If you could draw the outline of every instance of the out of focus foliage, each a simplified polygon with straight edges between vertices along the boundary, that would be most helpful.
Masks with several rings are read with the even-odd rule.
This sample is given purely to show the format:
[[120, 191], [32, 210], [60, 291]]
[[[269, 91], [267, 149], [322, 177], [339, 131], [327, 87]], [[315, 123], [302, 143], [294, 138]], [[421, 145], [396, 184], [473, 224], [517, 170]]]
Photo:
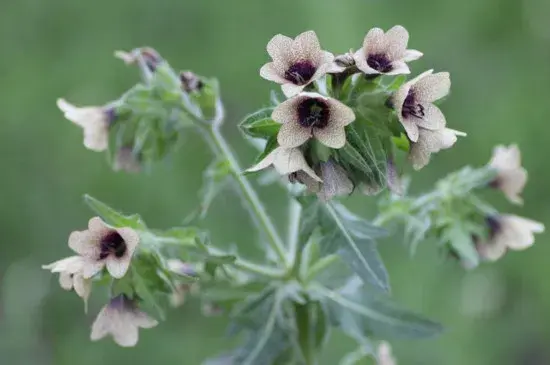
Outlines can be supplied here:
[[[191, 301], [153, 332], [144, 332], [138, 347], [128, 352], [107, 341], [92, 344], [88, 339], [92, 315], [83, 317], [78, 297], [61, 292], [57, 285], [48, 286], [49, 274], [36, 268], [62, 255], [70, 231], [85, 224], [91, 215], [80, 197], [85, 191], [125, 211], [139, 211], [150, 225], [161, 228], [178, 225], [197, 204], [202, 170], [212, 160], [208, 150], [193, 133], [187, 137], [178, 155], [144, 175], [113, 173], [102, 157], [82, 148], [80, 130], [65, 120], [55, 106], [56, 97], [65, 96], [74, 102], [101, 103], [117, 96], [135, 82], [136, 72], [112, 57], [113, 50], [153, 45], [175, 66], [219, 77], [228, 112], [225, 128], [247, 165], [252, 162], [250, 147], [240, 138], [236, 122], [268, 98], [270, 85], [258, 76], [259, 67], [268, 60], [264, 45], [276, 32], [293, 36], [305, 30], [315, 29], [324, 48], [342, 54], [350, 43], [359, 47], [366, 31], [375, 25], [386, 29], [400, 23], [411, 32], [410, 47], [424, 51], [425, 57], [411, 65], [415, 74], [434, 64], [452, 73], [452, 96], [443, 106], [450, 125], [469, 134], [451, 150], [437, 155], [429, 168], [413, 175], [412, 192], [422, 190], [442, 175], [465, 164], [481, 165], [489, 159], [493, 144], [518, 142], [530, 177], [521, 214], [546, 223], [550, 217], [550, 200], [546, 195], [550, 180], [547, 159], [548, 84], [550, 80], [550, 26], [544, 14], [550, 13], [550, 3], [543, 0], [461, 2], [448, 0], [344, 0], [340, 1], [316, 0], [165, 1], [123, 0], [69, 1], [5, 0], [0, 15], [0, 81], [1, 118], [0, 147], [2, 167], [0, 265], [0, 364], [120, 364], [180, 363], [194, 365], [217, 350], [228, 348], [236, 341], [224, 338], [224, 320], [200, 318], [199, 303]], [[433, 244], [423, 243], [412, 260], [398, 235], [379, 244], [392, 278], [393, 293], [398, 301], [442, 321], [449, 330], [436, 341], [394, 343], [401, 364], [435, 365], [550, 364], [550, 285], [548, 234], [539, 236], [533, 248], [472, 272], [464, 272], [461, 266], [440, 256]], [[228, 195], [213, 203], [206, 224], [214, 228], [212, 240], [237, 245], [251, 256], [258, 254], [253, 231], [245, 212], [235, 214], [238, 198]], [[333, 365], [352, 344], [336, 335], [322, 365]], [[273, 186], [263, 196], [276, 219], [281, 219], [285, 213]], [[350, 202], [351, 209], [373, 217], [376, 203], [367, 199]], [[90, 313], [96, 313], [105, 299], [99, 295], [92, 296]]]

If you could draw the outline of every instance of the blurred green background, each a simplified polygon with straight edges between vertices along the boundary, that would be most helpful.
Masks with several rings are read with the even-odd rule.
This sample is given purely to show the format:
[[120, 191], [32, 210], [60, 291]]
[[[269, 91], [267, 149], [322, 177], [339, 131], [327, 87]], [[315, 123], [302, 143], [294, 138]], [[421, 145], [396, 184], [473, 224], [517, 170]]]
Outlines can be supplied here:
[[[203, 358], [221, 351], [233, 342], [224, 337], [224, 319], [202, 319], [195, 301], [171, 313], [168, 321], [154, 330], [142, 331], [139, 346], [130, 350], [117, 348], [111, 341], [89, 342], [89, 325], [106, 298], [95, 292], [87, 316], [83, 313], [80, 298], [59, 288], [54, 277], [38, 267], [69, 254], [66, 244], [69, 231], [83, 228], [91, 215], [81, 198], [87, 192], [125, 212], [140, 212], [151, 227], [165, 228], [177, 224], [196, 206], [202, 171], [212, 155], [194, 134], [189, 135], [177, 156], [139, 176], [111, 172], [104, 156], [83, 149], [81, 130], [62, 118], [54, 103], [61, 95], [78, 104], [100, 104], [116, 98], [137, 81], [138, 73], [112, 57], [113, 50], [149, 45], [158, 49], [175, 67], [219, 77], [229, 114], [225, 129], [245, 165], [252, 161], [251, 147], [244, 143], [235, 126], [243, 115], [267, 103], [270, 84], [258, 76], [259, 67], [268, 60], [264, 46], [276, 32], [292, 36], [309, 29], [316, 29], [324, 48], [338, 54], [360, 46], [367, 29], [376, 26], [386, 28], [402, 23], [411, 33], [410, 47], [423, 51], [426, 56], [412, 64], [413, 74], [431, 68], [450, 71], [453, 79], [452, 95], [443, 106], [450, 127], [470, 133], [452, 150], [440, 153], [429, 167], [414, 175], [413, 190], [425, 190], [439, 177], [466, 164], [481, 165], [489, 159], [493, 144], [518, 142], [531, 179], [525, 192], [525, 208], [512, 208], [496, 193], [490, 197], [501, 208], [548, 223], [550, 216], [548, 150], [549, 136], [545, 128], [550, 116], [550, 29], [548, 0], [493, 0], [471, 1], [435, 0], [201, 0], [106, 0], [84, 1], [60, 0], [2, 0], [0, 16], [0, 101], [1, 109], [0, 156], [2, 165], [0, 264], [0, 364], [111, 365], [125, 363], [144, 365], [152, 363], [198, 365]], [[393, 343], [400, 364], [433, 365], [550, 365], [550, 248], [547, 235], [538, 236], [536, 247], [467, 274], [454, 262], [444, 261], [427, 241], [412, 260], [397, 235], [380, 246], [392, 277], [394, 296], [403, 303], [444, 323], [449, 330], [437, 340]], [[236, 243], [246, 253], [256, 237], [245, 212], [236, 198], [228, 194], [216, 201], [205, 225], [213, 228], [214, 239]], [[323, 365], [334, 365], [353, 344], [337, 334], [323, 358]], [[286, 208], [280, 204], [280, 191], [273, 187], [262, 194], [276, 218], [282, 218]], [[349, 202], [356, 211], [372, 215], [373, 200], [363, 199]]]

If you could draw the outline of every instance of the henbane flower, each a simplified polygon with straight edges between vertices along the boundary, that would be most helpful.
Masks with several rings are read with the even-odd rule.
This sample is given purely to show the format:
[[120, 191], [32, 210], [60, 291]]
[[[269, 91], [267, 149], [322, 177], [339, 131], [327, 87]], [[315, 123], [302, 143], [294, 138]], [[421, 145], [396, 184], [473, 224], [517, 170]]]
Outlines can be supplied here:
[[434, 130], [442, 129], [446, 125], [446, 121], [445, 117], [439, 108], [432, 103], [448, 95], [451, 83], [449, 73], [443, 72], [432, 74], [433, 70], [429, 70], [404, 84], [392, 95], [391, 102], [394, 107], [398, 117], [406, 132], [409, 139], [413, 142], [417, 142], [419, 135], [419, 128]]
[[91, 340], [96, 341], [101, 339], [110, 334], [116, 343], [123, 347], [132, 347], [137, 344], [139, 336], [139, 328], [151, 328], [157, 326], [158, 322], [139, 309], [134, 301], [129, 299], [125, 295], [121, 295], [114, 298], [101, 310], [92, 326], [91, 335]]
[[432, 153], [436, 153], [443, 149], [447, 149], [453, 146], [457, 140], [457, 136], [465, 136], [465, 133], [446, 128], [444, 128], [437, 130], [431, 130], [420, 128], [419, 131], [419, 137], [416, 143], [412, 142], [410, 146], [409, 159], [412, 163], [414, 169], [418, 170], [428, 164]]
[[300, 150], [296, 148], [289, 148], [277, 147], [256, 165], [248, 169], [249, 172], [253, 172], [261, 170], [273, 165], [279, 174], [284, 175], [291, 174], [298, 171], [302, 171], [317, 181], [322, 181], [308, 164], [304, 156]]
[[525, 218], [513, 215], [502, 215], [500, 216], [492, 216], [487, 218], [487, 223], [489, 227], [489, 239], [485, 242], [479, 242], [477, 246], [480, 256], [489, 261], [495, 261], [502, 257], [508, 249], [515, 250], [524, 250], [533, 245], [534, 241], [534, 233], [543, 233], [545, 228], [543, 224], [539, 222]]
[[334, 67], [333, 63], [334, 57], [332, 53], [322, 50], [315, 31], [307, 31], [297, 36], [294, 40], [286, 36], [279, 34], [273, 37], [267, 45], [267, 51], [273, 61], [264, 65], [260, 70], [260, 75], [265, 79], [276, 82], [282, 85], [282, 90], [287, 97], [294, 96], [303, 90], [305, 86], [318, 79], [324, 75]]
[[69, 103], [64, 99], [57, 99], [57, 107], [64, 113], [65, 118], [71, 121], [82, 128], [84, 132], [84, 146], [89, 149], [98, 152], [105, 151], [108, 147], [109, 126], [113, 118], [113, 114], [112, 110], [107, 108], [94, 106], [90, 107], [77, 107]]
[[344, 127], [355, 120], [355, 115], [352, 109], [335, 99], [323, 96], [316, 93], [302, 93], [294, 97], [285, 101], [277, 106], [272, 113], [272, 119], [283, 124], [280, 129], [277, 138], [279, 145], [286, 148], [291, 148], [299, 146], [306, 142], [309, 138], [314, 137], [328, 147], [337, 149], [343, 147], [346, 141], [346, 137]]
[[89, 278], [95, 275], [106, 266], [111, 276], [115, 278], [120, 278], [125, 275], [129, 267], [133, 254], [136, 249], [140, 239], [138, 233], [132, 229], [127, 227], [123, 228], [114, 228], [107, 226], [99, 217], [95, 217], [89, 220], [88, 230], [72, 232], [69, 238], [69, 247], [85, 259], [82, 271], [84, 278]]
[[66, 290], [70, 290], [74, 289], [78, 296], [84, 300], [85, 305], [85, 309], [87, 312], [87, 301], [90, 295], [92, 287], [91, 280], [85, 279], [82, 273], [85, 261], [81, 256], [71, 256], [47, 265], [43, 265], [42, 268], [49, 270], [53, 273], [59, 273], [59, 282], [61, 287]]
[[390, 75], [403, 74], [409, 74], [410, 71], [406, 63], [417, 59], [423, 56], [421, 52], [407, 49], [409, 35], [407, 31], [404, 27], [398, 25], [393, 27], [385, 33], [381, 28], [374, 28], [369, 31], [366, 36], [363, 43], [363, 47], [357, 51], [354, 55], [356, 66], [362, 71], [367, 74], [386, 74]]
[[516, 145], [505, 146], [499, 145], [494, 148], [492, 157], [488, 165], [497, 171], [497, 177], [491, 182], [491, 186], [500, 190], [505, 194], [509, 201], [516, 204], [522, 204], [523, 200], [520, 195], [527, 181], [527, 172], [521, 165], [521, 157], [519, 149]]

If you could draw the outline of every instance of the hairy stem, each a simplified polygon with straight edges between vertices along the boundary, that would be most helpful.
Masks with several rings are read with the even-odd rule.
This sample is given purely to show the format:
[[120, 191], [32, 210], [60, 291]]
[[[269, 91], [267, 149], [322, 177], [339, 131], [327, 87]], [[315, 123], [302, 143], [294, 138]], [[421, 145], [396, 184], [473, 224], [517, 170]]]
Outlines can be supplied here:
[[287, 262], [284, 245], [275, 227], [267, 213], [256, 192], [248, 180], [242, 173], [242, 169], [230, 147], [220, 131], [220, 123], [223, 118], [219, 116], [224, 114], [221, 108], [216, 114], [216, 119], [211, 123], [209, 128], [203, 124], [199, 126], [203, 135], [209, 145], [217, 155], [221, 156], [227, 160], [230, 166], [231, 172], [236, 181], [241, 195], [247, 202], [253, 218], [266, 235], [268, 243], [279, 260], [286, 268]]

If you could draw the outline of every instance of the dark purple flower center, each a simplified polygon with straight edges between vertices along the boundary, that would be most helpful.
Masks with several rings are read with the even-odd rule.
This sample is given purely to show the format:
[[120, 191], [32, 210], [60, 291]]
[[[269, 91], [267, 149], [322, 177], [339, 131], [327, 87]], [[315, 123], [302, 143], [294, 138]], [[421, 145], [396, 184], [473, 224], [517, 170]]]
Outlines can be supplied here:
[[303, 60], [295, 63], [289, 67], [285, 73], [285, 79], [297, 85], [303, 85], [308, 83], [314, 75], [316, 71], [316, 67], [308, 60]]
[[489, 229], [489, 236], [492, 237], [501, 229], [501, 224], [498, 218], [498, 216], [487, 216], [485, 220], [487, 225]]
[[329, 106], [323, 101], [319, 99], [313, 98], [309, 98], [304, 100], [299, 104], [297, 109], [298, 113], [298, 122], [302, 127], [311, 128], [325, 128], [328, 124], [330, 115]]
[[127, 247], [125, 242], [121, 235], [116, 231], [111, 231], [106, 235], [102, 238], [100, 246], [101, 250], [100, 254], [99, 259], [104, 259], [110, 255], [114, 255], [117, 258], [121, 258], [126, 252]]
[[393, 70], [393, 66], [391, 61], [388, 57], [387, 55], [380, 53], [376, 54], [372, 54], [368, 56], [367, 60], [367, 64], [372, 68], [376, 70], [381, 73], [385, 73], [389, 72]]
[[409, 92], [403, 104], [402, 109], [402, 114], [403, 118], [407, 118], [411, 116], [422, 119], [425, 115], [425, 110], [424, 106], [417, 102], [415, 96], [414, 92], [410, 91]]

